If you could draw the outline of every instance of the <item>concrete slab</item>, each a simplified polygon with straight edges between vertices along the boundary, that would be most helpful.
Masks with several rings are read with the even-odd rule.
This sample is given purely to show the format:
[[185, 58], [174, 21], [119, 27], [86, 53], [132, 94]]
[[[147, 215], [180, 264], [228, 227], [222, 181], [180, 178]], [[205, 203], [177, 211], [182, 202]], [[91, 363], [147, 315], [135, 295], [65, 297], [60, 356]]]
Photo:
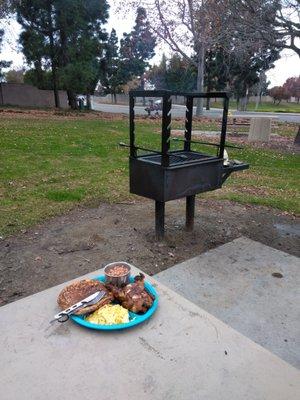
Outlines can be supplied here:
[[[300, 367], [300, 259], [246, 238], [242, 237], [155, 275], [156, 279], [223, 321], [232, 327], [298, 368]], [[282, 278], [276, 277], [276, 273], [282, 274]], [[275, 273], [275, 277], [271, 274]]]
[[[138, 399], [145, 400], [228, 400], [236, 399], [251, 400], [298, 400], [300, 389], [300, 372], [288, 364], [215, 318], [208, 313], [151, 278], [146, 278], [156, 285], [160, 296], [160, 305], [158, 310], [148, 322], [133, 329], [113, 333], [88, 330], [71, 322], [49, 326], [49, 321], [57, 310], [55, 305], [57, 296], [63, 285], [58, 286], [0, 308], [0, 349], [2, 370], [0, 376], [1, 400], [51, 400], [59, 398], [66, 400], [100, 399], [105, 400], [115, 399], [128, 400]], [[98, 276], [99, 271], [89, 276]]]

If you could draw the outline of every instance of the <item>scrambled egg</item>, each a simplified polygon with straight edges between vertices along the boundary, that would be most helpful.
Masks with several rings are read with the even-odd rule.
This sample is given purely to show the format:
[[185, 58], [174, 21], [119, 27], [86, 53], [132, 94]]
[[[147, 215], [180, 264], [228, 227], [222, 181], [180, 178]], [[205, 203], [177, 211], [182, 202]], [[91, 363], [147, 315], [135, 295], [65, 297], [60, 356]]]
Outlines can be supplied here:
[[89, 322], [96, 324], [107, 325], [120, 324], [129, 322], [129, 315], [128, 310], [120, 305], [116, 305], [108, 304], [95, 311], [91, 314], [85, 318]]

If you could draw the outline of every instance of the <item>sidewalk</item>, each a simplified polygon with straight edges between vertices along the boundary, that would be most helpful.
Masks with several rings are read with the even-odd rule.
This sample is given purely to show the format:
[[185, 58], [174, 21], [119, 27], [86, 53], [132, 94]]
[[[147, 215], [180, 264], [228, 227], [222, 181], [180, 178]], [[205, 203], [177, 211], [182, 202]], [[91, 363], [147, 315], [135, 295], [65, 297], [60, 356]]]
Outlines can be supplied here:
[[156, 279], [251, 339], [293, 365], [300, 369], [300, 260], [296, 257], [244, 237], [235, 240], [168, 269], [156, 275]]

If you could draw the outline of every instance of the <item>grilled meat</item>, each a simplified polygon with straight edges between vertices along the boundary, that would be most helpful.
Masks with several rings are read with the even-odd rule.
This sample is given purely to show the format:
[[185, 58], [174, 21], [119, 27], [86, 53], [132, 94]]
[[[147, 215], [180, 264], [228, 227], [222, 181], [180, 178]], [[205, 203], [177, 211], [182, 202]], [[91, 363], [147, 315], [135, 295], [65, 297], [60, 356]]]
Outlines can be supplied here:
[[141, 273], [134, 277], [134, 283], [127, 284], [126, 286], [120, 288], [110, 284], [106, 284], [106, 286], [111, 292], [116, 300], [125, 308], [135, 313], [145, 313], [152, 305], [154, 300], [154, 296], [146, 291], [144, 284], [144, 280], [145, 276]]

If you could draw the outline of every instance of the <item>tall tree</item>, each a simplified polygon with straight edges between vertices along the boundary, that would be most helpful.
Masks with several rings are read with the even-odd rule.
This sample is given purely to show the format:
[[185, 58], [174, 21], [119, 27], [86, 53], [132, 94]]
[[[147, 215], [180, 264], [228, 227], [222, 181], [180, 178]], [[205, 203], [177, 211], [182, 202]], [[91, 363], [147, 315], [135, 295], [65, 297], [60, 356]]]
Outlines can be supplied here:
[[167, 89], [171, 90], [180, 91], [194, 91], [196, 87], [197, 73], [194, 67], [183, 58], [179, 56], [176, 52], [170, 59], [167, 66], [166, 77], [166, 83]]
[[108, 17], [108, 3], [104, 0], [65, 0], [56, 2], [56, 25], [58, 29], [59, 43], [59, 63], [60, 77], [63, 86], [67, 91], [70, 104], [72, 108], [76, 108], [76, 93], [91, 94], [94, 90], [101, 73], [100, 66], [100, 62], [107, 37], [106, 32], [102, 29], [102, 24], [105, 23]]
[[251, 44], [249, 47], [240, 48], [237, 52], [234, 48], [230, 58], [229, 82], [237, 100], [238, 108], [244, 111], [246, 110], [250, 88], [259, 82], [260, 74], [266, 71], [274, 66], [273, 62], [279, 58], [279, 50], [271, 50], [257, 43], [257, 47]]
[[24, 29], [21, 35], [21, 41], [28, 63], [34, 66], [38, 74], [38, 69], [47, 70], [51, 67], [56, 106], [59, 106], [58, 87], [67, 90], [70, 107], [76, 108], [76, 93], [89, 94], [93, 92], [101, 72], [100, 60], [102, 55], [106, 34], [102, 27], [108, 17], [108, 6], [106, 0], [21, 0], [17, 7], [18, 19]]
[[5, 73], [5, 79], [7, 83], [24, 83], [24, 70], [20, 69], [19, 70], [13, 69], [11, 69]]
[[300, 76], [296, 77], [292, 77], [287, 79], [283, 86], [286, 91], [289, 95], [291, 97], [296, 97], [294, 98], [298, 101], [296, 102], [299, 103], [300, 95]]
[[267, 77], [265, 71], [261, 71], [259, 74], [258, 82], [252, 86], [251, 90], [251, 94], [257, 97], [256, 98], [255, 110], [257, 110], [262, 99], [262, 96], [267, 94], [268, 90], [268, 87], [270, 83], [271, 82], [267, 80]]
[[147, 76], [151, 83], [154, 85], [155, 89], [167, 89], [166, 77], [167, 73], [167, 59], [164, 53], [160, 62], [159, 65], [153, 65], [148, 72]]
[[158, 66], [154, 65], [149, 71], [147, 75], [150, 82], [154, 85], [156, 89], [164, 89], [178, 91], [194, 91], [196, 87], [197, 72], [193, 66], [192, 66], [182, 57], [176, 53], [171, 56], [171, 57], [168, 61], [164, 55], [161, 62]]
[[11, 14], [15, 11], [15, 7], [17, 2], [17, 0], [0, 0], [0, 19], [8, 17]]
[[[3, 71], [2, 73], [2, 68], [6, 68], [10, 66], [11, 64], [11, 62], [10, 61], [0, 60], [0, 82], [4, 76]], [[4, 31], [2, 30], [0, 30], [0, 54], [1, 52], [2, 43], [3, 39]]]
[[105, 92], [112, 94], [114, 101], [116, 101], [116, 93], [120, 90], [122, 86], [139, 77], [140, 81], [140, 88], [144, 89], [145, 71], [149, 65], [148, 61], [155, 55], [154, 50], [156, 43], [155, 37], [151, 32], [145, 9], [141, 7], [137, 9], [137, 14], [134, 27], [130, 33], [124, 33], [119, 46], [115, 30], [113, 29], [111, 33], [106, 47], [105, 56], [102, 62], [104, 67], [105, 73], [101, 80], [102, 86]]
[[[229, 86], [229, 70], [230, 72], [229, 63], [229, 53], [225, 52], [223, 47], [219, 45], [212, 46], [206, 53], [205, 62], [205, 68], [204, 83], [207, 93], [214, 90], [218, 91], [222, 91]], [[206, 109], [209, 110], [210, 108], [210, 98], [206, 98]]]
[[290, 96], [286, 90], [283, 86], [276, 86], [272, 88], [269, 91], [270, 96], [273, 98], [274, 104], [275, 104], [277, 100], [277, 104], [281, 104], [279, 103], [283, 100], [288, 100]]
[[32, 68], [24, 72], [24, 83], [26, 83], [34, 86], [40, 89], [47, 90], [53, 90], [53, 77], [51, 71], [52, 70], [48, 70]]
[[17, 19], [23, 29], [20, 35], [20, 43], [23, 49], [23, 52], [29, 65], [33, 65], [36, 71], [36, 79], [40, 81], [42, 87], [42, 74], [43, 69], [51, 69], [52, 77], [52, 83], [54, 94], [55, 106], [60, 108], [58, 89], [58, 71], [57, 48], [57, 30], [55, 26], [55, 1], [51, 0], [21, 0], [17, 5]]
[[116, 31], [113, 29], [108, 39], [103, 59], [101, 60], [103, 73], [101, 77], [101, 86], [105, 93], [110, 93], [115, 103], [116, 101], [116, 94], [121, 91], [126, 84], [133, 81], [140, 80], [139, 88], [143, 88], [145, 75], [144, 74], [149, 64], [148, 62], [154, 55], [154, 50], [156, 42], [155, 37], [150, 30], [146, 12], [144, 8], [138, 8], [134, 27], [130, 33], [124, 33], [119, 46]]
[[[300, 58], [300, 10], [300, 0], [253, 0], [249, 1], [239, 0], [231, 0], [230, 5], [233, 23], [237, 28], [239, 32], [246, 32], [250, 36], [254, 36], [267, 43], [272, 47], [283, 49], [292, 49]], [[245, 14], [248, 18], [244, 18]], [[228, 0], [221, 0], [226, 2]]]
[[105, 55], [102, 61], [102, 72], [101, 81], [102, 87], [106, 93], [110, 93], [114, 102], [116, 103], [116, 95], [119, 90], [119, 86], [127, 82], [124, 76], [122, 66], [120, 62], [119, 53], [118, 38], [115, 29], [112, 29], [107, 44], [105, 51]]
[[133, 30], [129, 33], [124, 33], [123, 37], [120, 42], [120, 57], [124, 74], [128, 81], [135, 76], [141, 76], [141, 88], [144, 89], [144, 79], [143, 75], [148, 65], [148, 61], [155, 55], [154, 51], [156, 43], [156, 37], [151, 31], [145, 8], [141, 7], [137, 7], [137, 14]]

